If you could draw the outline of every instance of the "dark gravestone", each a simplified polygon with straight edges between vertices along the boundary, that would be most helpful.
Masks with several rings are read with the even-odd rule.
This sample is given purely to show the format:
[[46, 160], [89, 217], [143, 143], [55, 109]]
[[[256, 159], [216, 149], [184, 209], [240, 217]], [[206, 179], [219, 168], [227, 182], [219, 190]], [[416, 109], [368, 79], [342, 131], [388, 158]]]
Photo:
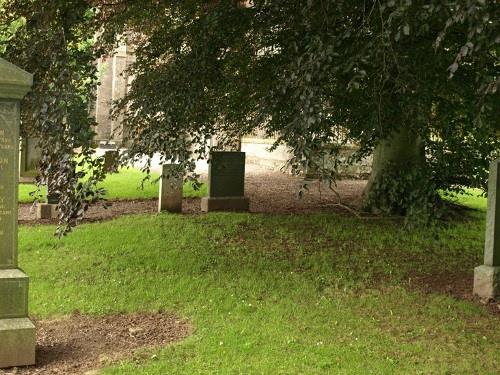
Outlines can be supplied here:
[[18, 268], [17, 254], [18, 244], [18, 229], [17, 225], [18, 215], [19, 144], [20, 101], [30, 89], [32, 84], [32, 76], [11, 64], [0, 58], [0, 368], [30, 365], [35, 363], [35, 328], [28, 316], [28, 291], [29, 279], [27, 275]]
[[50, 182], [47, 182], [47, 195], [45, 203], [38, 203], [37, 208], [37, 219], [42, 220], [50, 220], [57, 219], [59, 214], [57, 209], [59, 204], [60, 199], [60, 195], [52, 191], [50, 184]]
[[58, 193], [49, 192], [47, 195], [47, 203], [50, 204], [58, 205], [59, 203], [60, 197]]
[[117, 173], [118, 171], [117, 167], [119, 158], [120, 156], [119, 151], [115, 150], [106, 150], [104, 154], [104, 171], [110, 173]]
[[202, 211], [245, 211], [249, 209], [249, 200], [245, 196], [245, 153], [241, 152], [218, 151], [212, 152], [209, 166], [209, 183], [208, 190], [209, 196], [202, 199]]
[[244, 196], [245, 164], [245, 153], [241, 152], [212, 152], [209, 170], [209, 185], [208, 189], [209, 197], [240, 197]]

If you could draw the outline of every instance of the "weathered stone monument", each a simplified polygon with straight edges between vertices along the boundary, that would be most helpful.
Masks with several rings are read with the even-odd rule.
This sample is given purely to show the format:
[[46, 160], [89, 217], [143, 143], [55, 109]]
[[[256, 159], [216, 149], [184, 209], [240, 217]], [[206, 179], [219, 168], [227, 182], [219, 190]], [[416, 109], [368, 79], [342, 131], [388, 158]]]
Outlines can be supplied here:
[[202, 198], [201, 204], [201, 208], [203, 212], [216, 211], [249, 211], [249, 199], [245, 197], [245, 152], [219, 151], [211, 152], [211, 157], [209, 165], [209, 172], [208, 197]]
[[491, 298], [493, 299], [500, 298], [500, 176], [499, 172], [500, 166], [500, 158], [490, 163], [490, 168], [488, 186], [488, 199], [484, 259], [484, 264], [475, 268], [474, 277], [474, 294], [484, 298]]
[[123, 98], [128, 91], [129, 86], [134, 78], [127, 73], [127, 69], [135, 61], [134, 46], [126, 43], [122, 40], [116, 50], [111, 54], [98, 60], [97, 62], [100, 75], [100, 84], [97, 89], [97, 96], [95, 106], [95, 117], [98, 125], [96, 129], [97, 130], [96, 141], [101, 142], [114, 141], [118, 146], [122, 146], [124, 135], [124, 130], [122, 125], [123, 119], [123, 113], [115, 118], [110, 118], [110, 113], [112, 109], [112, 103]]
[[38, 165], [40, 160], [42, 156], [42, 152], [38, 146], [38, 138], [23, 138], [21, 145], [20, 160], [20, 183], [33, 183], [38, 173]]
[[18, 228], [18, 189], [19, 167], [19, 139], [20, 101], [32, 87], [32, 75], [20, 69], [0, 58], [0, 368], [30, 365], [35, 364], [35, 327], [28, 316], [28, 276], [18, 268], [17, 252]]
[[169, 164], [164, 164], [162, 167], [162, 175], [160, 179], [160, 189], [158, 211], [163, 212], [165, 211], [175, 213], [182, 213], [183, 184], [183, 178], [177, 174], [173, 165]]
[[58, 212], [57, 210], [59, 202], [59, 194], [52, 192], [51, 188], [49, 183], [47, 183], [47, 193], [46, 202], [42, 203], [41, 202], [37, 204], [37, 219], [42, 220], [50, 220], [58, 218]]

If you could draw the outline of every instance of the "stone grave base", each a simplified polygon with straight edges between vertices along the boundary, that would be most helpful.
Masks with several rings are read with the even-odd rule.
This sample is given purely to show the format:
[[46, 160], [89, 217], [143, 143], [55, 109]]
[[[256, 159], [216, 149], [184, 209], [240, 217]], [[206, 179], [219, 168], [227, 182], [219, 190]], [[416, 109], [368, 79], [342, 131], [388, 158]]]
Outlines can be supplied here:
[[34, 177], [24, 176], [20, 176], [19, 179], [19, 183], [24, 184], [32, 184], [36, 183], [36, 178]]
[[28, 317], [28, 298], [29, 278], [25, 273], [18, 269], [7, 269], [3, 270], [0, 270], [0, 319], [19, 317]]
[[483, 298], [487, 298], [496, 299], [500, 298], [500, 267], [495, 267], [483, 265], [475, 268], [474, 273], [474, 288], [473, 293], [478, 296]]
[[180, 199], [176, 197], [160, 198], [158, 206], [158, 212], [182, 213], [182, 195]]
[[27, 366], [35, 364], [35, 352], [36, 340], [35, 327], [29, 318], [19, 318], [15, 319], [4, 319], [0, 320], [0, 368], [5, 368], [19, 366]]
[[203, 212], [218, 211], [249, 211], [249, 199], [245, 197], [205, 197], [201, 199], [201, 209]]
[[39, 203], [37, 207], [37, 219], [42, 220], [46, 219], [50, 220], [59, 218], [58, 217], [57, 208], [57, 204]]

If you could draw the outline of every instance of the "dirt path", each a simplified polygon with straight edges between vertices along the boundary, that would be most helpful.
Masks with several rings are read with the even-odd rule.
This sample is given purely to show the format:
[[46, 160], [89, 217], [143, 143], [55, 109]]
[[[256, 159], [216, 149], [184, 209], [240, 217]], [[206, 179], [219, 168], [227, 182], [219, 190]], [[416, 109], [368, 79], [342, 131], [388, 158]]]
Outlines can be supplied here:
[[37, 365], [24, 368], [16, 368], [0, 371], [0, 375], [90, 375], [97, 374], [99, 368], [114, 364], [126, 358], [141, 361], [149, 359], [155, 354], [150, 349], [158, 347], [162, 347], [185, 338], [189, 334], [190, 330], [188, 323], [179, 319], [172, 314], [119, 314], [102, 317], [85, 316], [77, 314], [61, 319], [53, 320], [44, 320], [35, 322], [37, 329]]
[[[351, 180], [339, 181], [333, 191], [325, 184], [314, 182], [310, 184], [309, 189], [302, 198], [297, 197], [302, 180], [282, 173], [269, 171], [262, 168], [253, 167], [247, 172], [246, 185], [246, 194], [250, 199], [250, 211], [262, 213], [285, 213], [331, 211], [346, 212], [346, 208], [338, 205], [338, 203], [351, 207], [359, 206], [362, 192], [366, 182], [362, 180]], [[154, 213], [157, 209], [157, 200], [132, 200], [128, 201], [113, 201], [108, 209], [104, 209], [100, 204], [90, 208], [86, 215], [86, 221], [93, 221], [108, 220], [119, 216], [138, 213]], [[37, 221], [35, 208], [30, 204], [20, 204], [19, 209], [19, 219], [21, 224], [49, 223], [51, 221]], [[200, 199], [185, 199], [183, 211], [186, 214], [195, 214], [200, 213]]]

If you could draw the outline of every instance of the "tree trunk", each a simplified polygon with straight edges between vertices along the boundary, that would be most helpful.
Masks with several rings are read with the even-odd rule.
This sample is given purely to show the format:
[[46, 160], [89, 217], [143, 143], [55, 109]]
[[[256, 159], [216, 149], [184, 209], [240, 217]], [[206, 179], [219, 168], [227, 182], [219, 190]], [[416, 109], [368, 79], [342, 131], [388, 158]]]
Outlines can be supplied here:
[[[418, 170], [423, 167], [425, 159], [423, 146], [420, 138], [404, 127], [390, 137], [380, 143], [374, 150], [373, 157], [372, 171], [366, 187], [363, 194], [363, 207], [368, 210], [375, 211], [393, 211], [388, 208], [397, 206], [397, 202], [389, 201], [390, 197], [377, 189], [385, 175], [390, 172], [392, 175], [400, 173], [411, 173], [413, 168]], [[411, 191], [404, 191], [403, 194], [409, 194]], [[397, 207], [395, 211], [399, 211]]]

